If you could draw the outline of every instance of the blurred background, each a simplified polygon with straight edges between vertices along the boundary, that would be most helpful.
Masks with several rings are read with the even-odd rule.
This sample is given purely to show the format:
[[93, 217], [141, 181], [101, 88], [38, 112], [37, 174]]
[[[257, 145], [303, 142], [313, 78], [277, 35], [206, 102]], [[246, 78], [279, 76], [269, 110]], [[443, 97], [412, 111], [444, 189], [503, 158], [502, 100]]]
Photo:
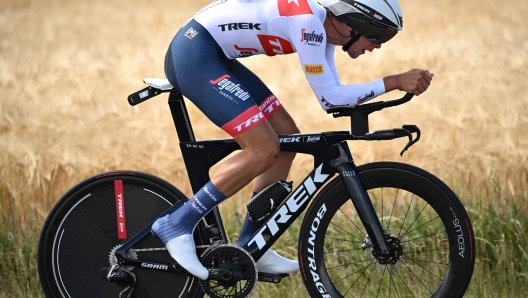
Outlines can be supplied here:
[[[91, 0], [0, 0], [0, 205], [2, 217], [0, 233], [0, 279], [3, 284], [0, 297], [32, 297], [41, 295], [35, 268], [36, 245], [41, 227], [49, 211], [64, 192], [81, 180], [102, 171], [128, 169], [148, 172], [169, 181], [190, 197], [191, 192], [165, 95], [131, 108], [125, 98], [143, 87], [142, 79], [146, 77], [164, 77], [163, 63], [166, 50], [177, 29], [210, 0], [159, 1]], [[404, 18], [404, 31], [379, 49], [353, 60], [337, 49], [335, 58], [342, 83], [361, 83], [415, 68], [424, 68], [436, 74], [428, 91], [407, 104], [377, 113], [370, 118], [371, 130], [399, 127], [403, 124], [416, 124], [422, 131], [422, 139], [401, 158], [399, 154], [406, 143], [405, 139], [382, 142], [355, 142], [350, 145], [358, 165], [374, 161], [389, 160], [410, 163], [430, 171], [452, 187], [467, 207], [474, 225], [479, 251], [475, 275], [467, 295], [477, 297], [519, 297], [527, 294], [528, 270], [527, 228], [528, 144], [528, 6], [526, 0], [444, 0], [440, 1], [400, 0]], [[296, 121], [302, 132], [312, 132], [350, 129], [347, 119], [335, 119], [322, 110], [305, 79], [297, 55], [272, 57], [258, 56], [239, 60], [257, 74], [275, 93]], [[200, 139], [229, 137], [189, 103], [188, 107], [196, 136]], [[250, 191], [248, 187], [222, 206], [234, 210], [232, 238], [236, 238]], [[299, 182], [313, 166], [311, 158], [298, 156], [289, 179]], [[281, 253], [294, 257], [296, 252], [295, 241], [278, 243]], [[259, 285], [256, 296], [266, 297], [282, 290], [271, 285]], [[304, 298], [301, 277], [296, 275], [288, 288]], [[380, 98], [384, 100], [402, 97], [402, 92], [392, 92]]]

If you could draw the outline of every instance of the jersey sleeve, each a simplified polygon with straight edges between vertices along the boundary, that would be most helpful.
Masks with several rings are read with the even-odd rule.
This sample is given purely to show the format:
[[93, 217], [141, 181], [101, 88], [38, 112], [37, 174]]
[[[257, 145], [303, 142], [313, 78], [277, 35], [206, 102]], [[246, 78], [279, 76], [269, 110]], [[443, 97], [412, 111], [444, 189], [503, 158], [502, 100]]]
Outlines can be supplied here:
[[306, 14], [287, 18], [282, 18], [277, 22], [273, 22], [270, 27], [273, 31], [281, 31], [280, 33], [288, 36], [294, 47], [297, 53], [306, 78], [324, 110], [334, 107], [350, 106], [354, 106], [372, 99], [384, 93], [385, 89], [383, 79], [379, 79], [375, 81], [361, 84], [342, 85], [339, 80], [334, 60], [334, 54], [335, 46], [331, 45], [327, 45], [326, 34], [320, 17]]

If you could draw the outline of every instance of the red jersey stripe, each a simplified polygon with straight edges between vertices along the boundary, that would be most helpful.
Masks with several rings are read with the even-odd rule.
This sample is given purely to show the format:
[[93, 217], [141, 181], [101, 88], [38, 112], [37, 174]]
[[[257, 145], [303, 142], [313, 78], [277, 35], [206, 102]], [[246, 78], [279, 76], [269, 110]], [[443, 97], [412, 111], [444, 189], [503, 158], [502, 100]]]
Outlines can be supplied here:
[[221, 127], [226, 132], [233, 137], [234, 137], [246, 131], [260, 123], [265, 120], [264, 115], [256, 104], [238, 116]]

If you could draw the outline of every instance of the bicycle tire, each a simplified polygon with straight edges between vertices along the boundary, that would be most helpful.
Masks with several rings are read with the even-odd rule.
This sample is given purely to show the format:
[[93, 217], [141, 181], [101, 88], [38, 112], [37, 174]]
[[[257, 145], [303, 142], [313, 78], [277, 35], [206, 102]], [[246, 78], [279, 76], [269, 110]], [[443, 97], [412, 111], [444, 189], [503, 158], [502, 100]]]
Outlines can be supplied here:
[[[124, 288], [109, 283], [101, 277], [101, 270], [110, 266], [110, 250], [127, 241], [158, 217], [177, 201], [187, 199], [179, 190], [164, 180], [149, 174], [133, 171], [116, 171], [96, 175], [81, 182], [68, 191], [57, 203], [48, 215], [40, 236], [38, 250], [38, 270], [42, 288], [47, 297], [109, 297], [116, 298]], [[136, 267], [131, 270], [137, 277], [133, 297], [204, 297], [197, 279], [192, 277]], [[115, 190], [115, 181], [121, 181], [124, 195], [126, 226], [126, 239], [118, 239]], [[169, 263], [171, 259], [167, 251], [138, 252], [139, 259]], [[132, 247], [135, 248], [164, 248], [163, 242], [149, 234]], [[195, 240], [197, 245], [205, 243], [199, 234], [195, 232]]]
[[453, 191], [436, 177], [421, 169], [405, 164], [389, 162], [380, 162], [357, 167], [360, 177], [377, 213], [386, 238], [390, 240], [399, 256], [385, 265], [373, 255], [363, 228], [351, 201], [350, 196], [340, 175], [335, 178], [321, 190], [307, 212], [301, 227], [298, 248], [302, 277], [310, 297], [433, 297], [450, 298], [463, 296], [470, 282], [474, 266], [475, 250], [473, 230], [466, 211]]

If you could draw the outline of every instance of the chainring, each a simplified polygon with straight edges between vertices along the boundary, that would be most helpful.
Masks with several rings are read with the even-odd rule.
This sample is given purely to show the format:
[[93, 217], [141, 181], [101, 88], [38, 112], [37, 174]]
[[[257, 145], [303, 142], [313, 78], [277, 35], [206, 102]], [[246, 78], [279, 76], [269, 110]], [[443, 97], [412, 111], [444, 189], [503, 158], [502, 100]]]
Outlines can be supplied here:
[[[109, 266], [118, 265], [117, 256], [116, 258], [115, 252], [123, 245], [121, 244], [116, 246], [110, 251], [109, 258]], [[126, 252], [126, 256], [131, 259], [139, 259], [135, 250], [130, 249]], [[135, 268], [132, 266], [120, 266], [121, 271], [122, 270], [130, 273]]]
[[207, 268], [222, 268], [240, 272], [243, 276], [239, 281], [234, 281], [200, 280], [200, 284], [205, 293], [212, 298], [242, 298], [249, 297], [255, 288], [257, 283], [258, 274], [255, 262], [249, 253], [243, 249], [233, 245], [221, 244], [205, 253], [202, 259], [202, 264]]

